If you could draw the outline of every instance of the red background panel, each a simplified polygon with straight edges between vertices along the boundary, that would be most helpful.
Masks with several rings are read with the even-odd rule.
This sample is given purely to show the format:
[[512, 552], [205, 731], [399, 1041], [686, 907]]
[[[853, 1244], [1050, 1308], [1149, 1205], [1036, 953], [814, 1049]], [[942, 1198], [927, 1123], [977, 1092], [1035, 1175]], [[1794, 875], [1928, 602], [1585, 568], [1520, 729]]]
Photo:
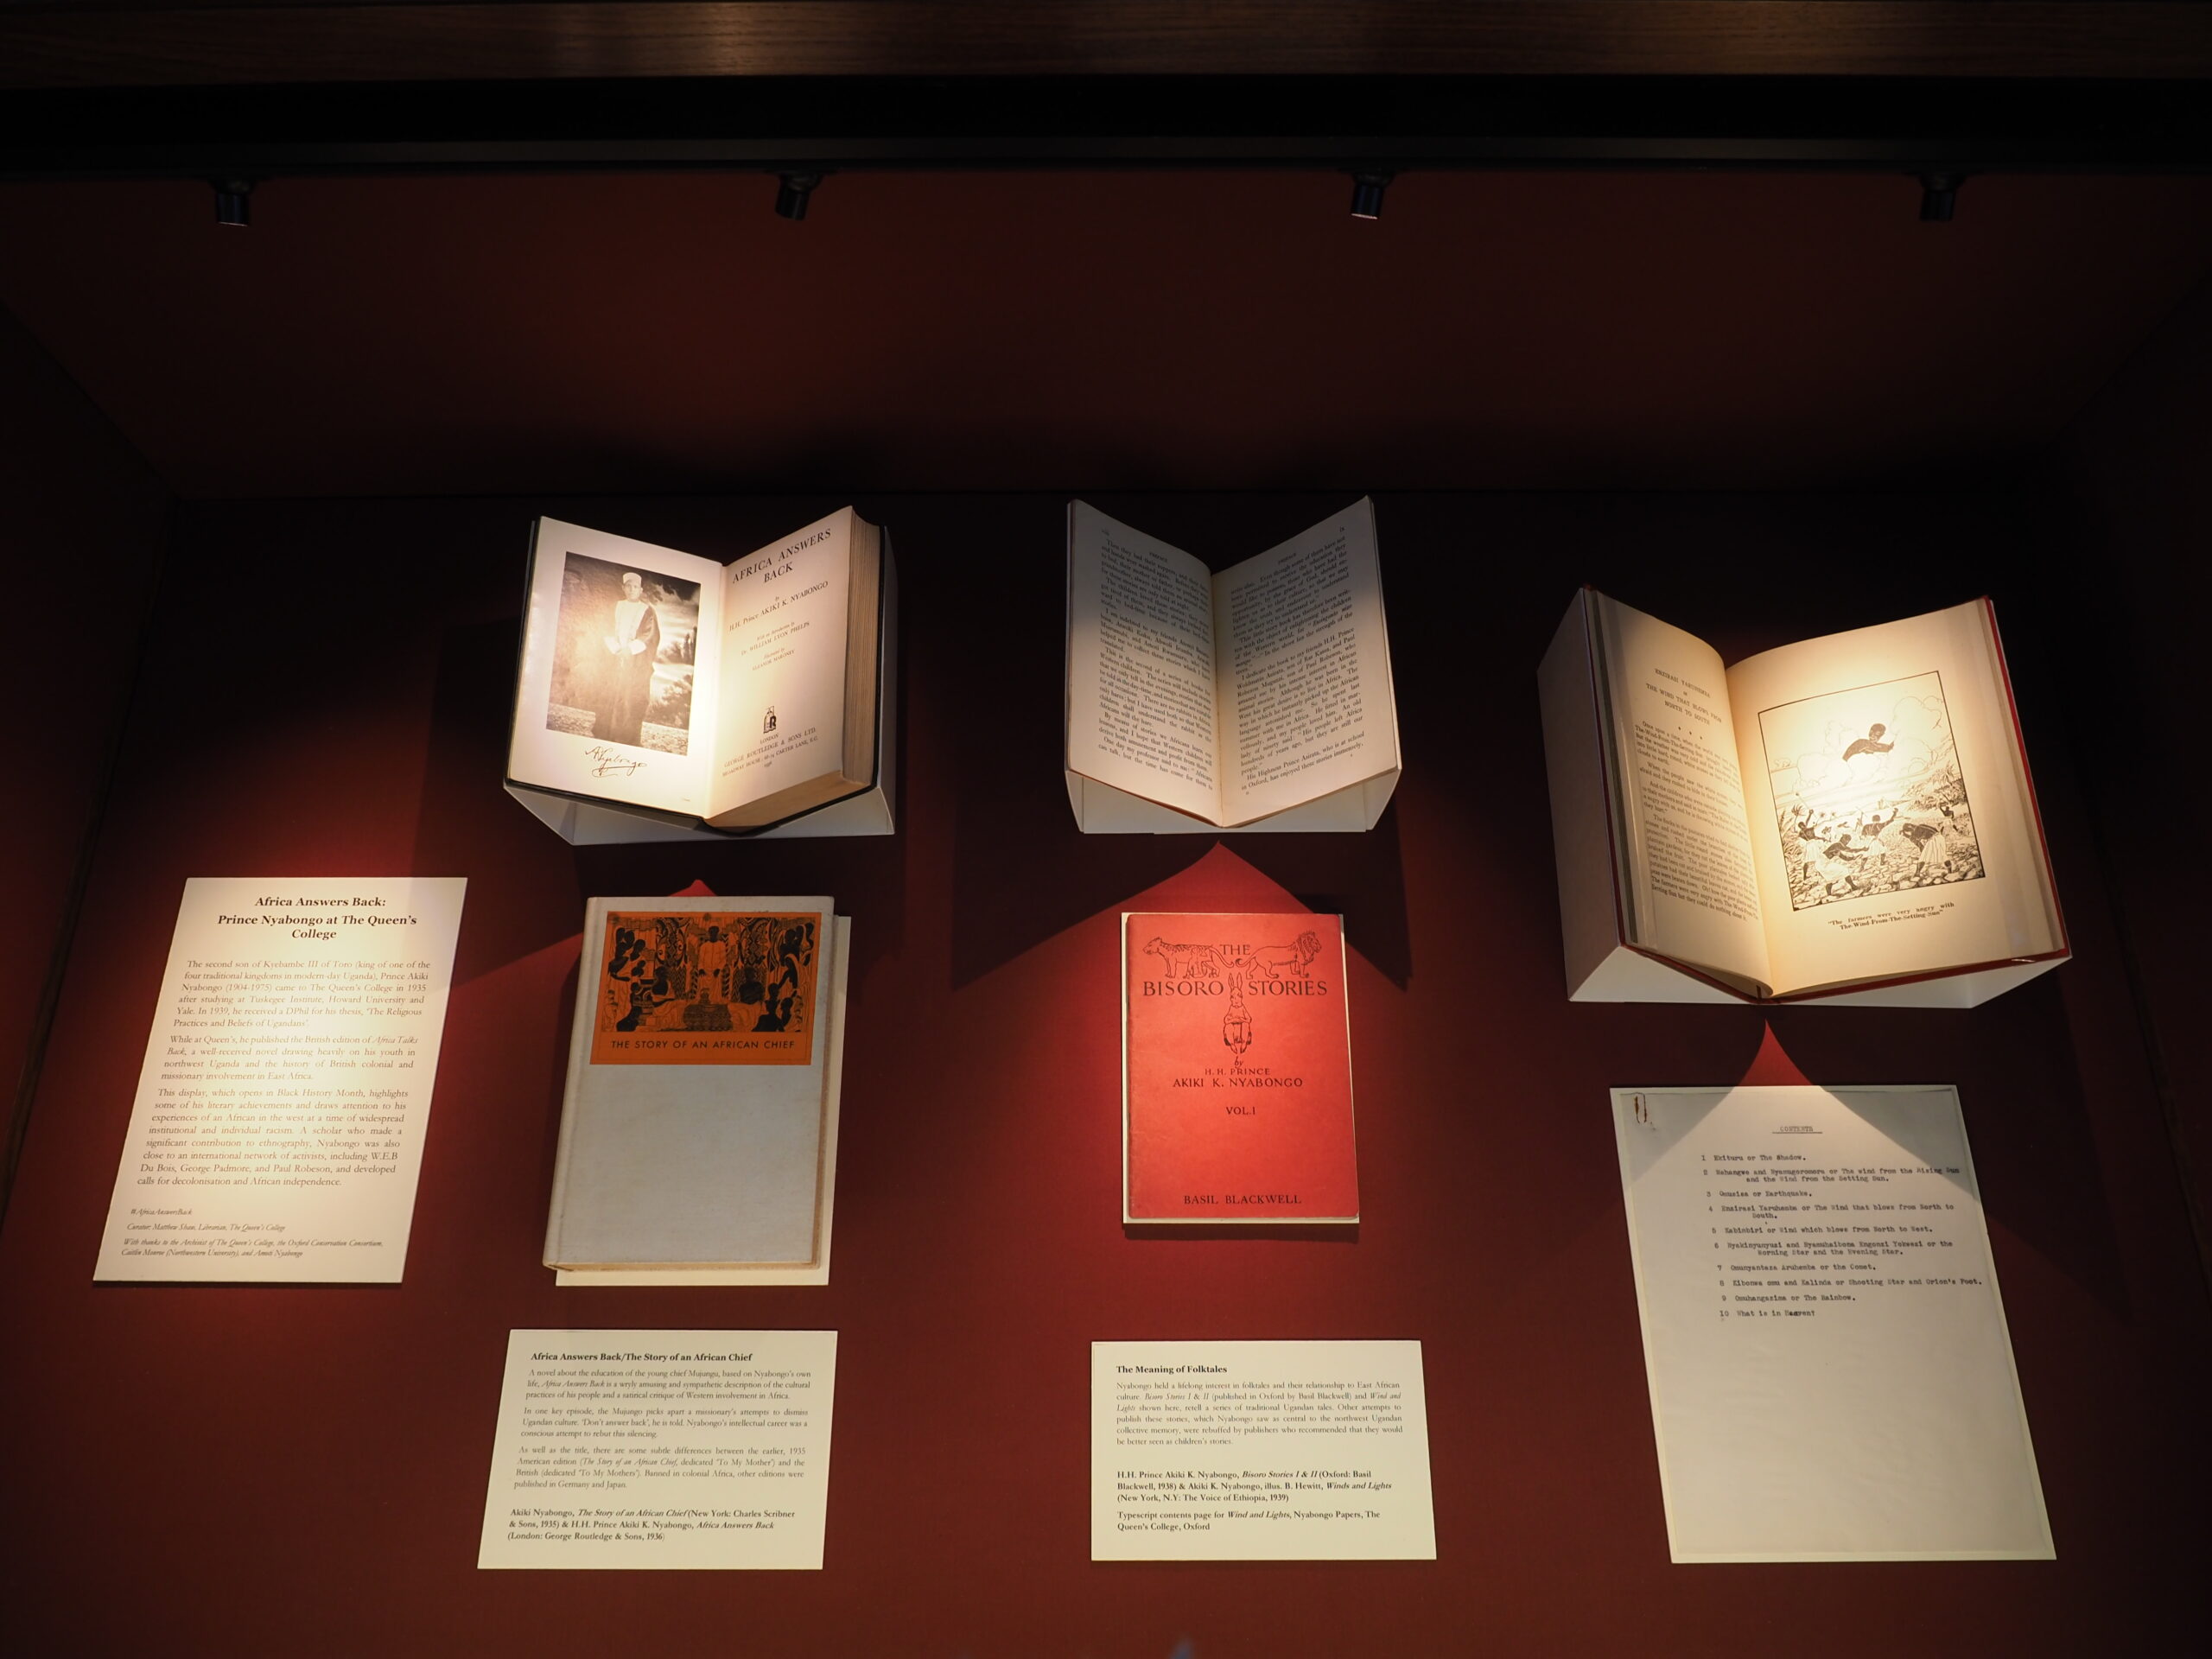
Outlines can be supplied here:
[[[895, 538], [904, 593], [901, 833], [880, 840], [570, 850], [499, 791], [528, 519], [537, 512], [726, 557], [843, 503], [836, 497], [207, 502], [182, 509], [0, 1258], [10, 1636], [23, 1652], [880, 1654], [1300, 1655], [1607, 1651], [1739, 1656], [2178, 1651], [2198, 1630], [2212, 1329], [2078, 763], [2110, 722], [2082, 685], [2126, 639], [2080, 639], [2075, 596], [2031, 556], [2075, 547], [2046, 497], [2024, 486], [1984, 494], [1381, 496], [1377, 505], [1407, 776], [1370, 835], [1194, 837], [1081, 837], [1058, 779], [1062, 496], [861, 496]], [[2006, 633], [2077, 960], [1980, 1010], [1571, 1006], [1564, 1000], [1533, 668], [1578, 579], [1707, 635], [1726, 656], [1993, 592]], [[2058, 1548], [2056, 1562], [1677, 1568], [1669, 1565], [1605, 1090], [1618, 1084], [1723, 1084], [1788, 1062], [1822, 1083], [1955, 1082], [1961, 1089]], [[471, 881], [404, 1284], [393, 1287], [94, 1287], [89, 1279], [181, 884], [189, 874], [467, 874]], [[700, 877], [721, 892], [832, 892], [855, 927], [833, 1281], [825, 1289], [556, 1289], [539, 1261], [584, 896], [671, 892]], [[818, 1573], [479, 1573], [473, 1564], [509, 1328], [836, 1328], [840, 1346], [825, 1569]], [[1346, 917], [1363, 1220], [1353, 1239], [1131, 1237], [1120, 1227], [1116, 914], [1123, 906], [1254, 907], [1270, 891]], [[1311, 1337], [1423, 1341], [1440, 1556], [1434, 1563], [1093, 1565], [1087, 1560], [1087, 1344], [1096, 1338]], [[1099, 495], [1105, 511], [1223, 564], [1311, 524], [1328, 496]]]

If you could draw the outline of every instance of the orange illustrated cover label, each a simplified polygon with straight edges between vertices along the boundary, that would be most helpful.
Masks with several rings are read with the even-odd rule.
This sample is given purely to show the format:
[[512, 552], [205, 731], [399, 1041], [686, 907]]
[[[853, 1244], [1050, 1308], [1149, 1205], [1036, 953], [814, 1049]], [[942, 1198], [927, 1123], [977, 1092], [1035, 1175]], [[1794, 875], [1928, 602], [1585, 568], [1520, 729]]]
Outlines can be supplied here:
[[1341, 918], [1304, 913], [1178, 914], [1146, 912], [1123, 916], [1128, 1214], [1133, 1220], [1185, 1222], [1342, 1221], [1357, 1217], [1358, 1201]]
[[610, 913], [600, 946], [590, 1060], [593, 1065], [808, 1065], [812, 1058], [821, 917], [814, 913], [772, 914], [681, 912]]

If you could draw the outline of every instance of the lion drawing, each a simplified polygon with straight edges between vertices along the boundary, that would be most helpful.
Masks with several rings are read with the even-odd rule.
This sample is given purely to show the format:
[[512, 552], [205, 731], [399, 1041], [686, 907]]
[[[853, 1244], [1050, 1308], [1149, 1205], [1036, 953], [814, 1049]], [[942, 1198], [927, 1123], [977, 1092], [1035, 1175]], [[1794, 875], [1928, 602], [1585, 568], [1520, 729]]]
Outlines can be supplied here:
[[1319, 953], [1319, 943], [1314, 931], [1307, 931], [1300, 934], [1291, 944], [1260, 947], [1252, 953], [1250, 962], [1270, 980], [1282, 978], [1286, 971], [1300, 978], [1306, 977], [1311, 965]]

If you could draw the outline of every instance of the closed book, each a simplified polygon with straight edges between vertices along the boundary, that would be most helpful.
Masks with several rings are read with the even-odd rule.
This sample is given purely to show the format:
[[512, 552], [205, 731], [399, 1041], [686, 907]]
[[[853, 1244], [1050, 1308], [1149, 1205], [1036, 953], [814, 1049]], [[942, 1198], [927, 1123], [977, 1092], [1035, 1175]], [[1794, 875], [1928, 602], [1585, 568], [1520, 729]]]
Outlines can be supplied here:
[[825, 1094], [842, 1027], [832, 999], [837, 932], [831, 899], [821, 897], [593, 899], [588, 906], [544, 1261], [556, 1269], [810, 1266], [823, 1251]]
[[1356, 1224], [1359, 1212], [1342, 918], [1300, 912], [1215, 913], [1124, 912], [1122, 918], [1125, 1224]]

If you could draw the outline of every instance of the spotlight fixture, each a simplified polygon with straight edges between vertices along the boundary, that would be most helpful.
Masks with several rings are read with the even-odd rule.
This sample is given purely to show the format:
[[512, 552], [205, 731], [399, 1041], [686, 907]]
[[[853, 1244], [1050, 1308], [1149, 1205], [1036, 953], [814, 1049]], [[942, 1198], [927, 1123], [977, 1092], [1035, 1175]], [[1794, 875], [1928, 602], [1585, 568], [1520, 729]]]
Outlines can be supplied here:
[[1384, 171], [1367, 171], [1353, 174], [1354, 188], [1350, 211], [1353, 217], [1366, 219], [1380, 219], [1385, 191], [1395, 177], [1394, 173]]
[[810, 194], [822, 182], [823, 174], [809, 172], [791, 172], [779, 175], [779, 184], [774, 209], [778, 215], [794, 221], [805, 219]]
[[1918, 218], [1926, 222], [1949, 222], [1954, 218], [1956, 194], [1966, 178], [1962, 173], [1932, 171], [1919, 175], [1923, 192]]
[[243, 228], [250, 226], [250, 199], [255, 181], [246, 179], [232, 177], [210, 180], [215, 194], [217, 224], [221, 226]]

